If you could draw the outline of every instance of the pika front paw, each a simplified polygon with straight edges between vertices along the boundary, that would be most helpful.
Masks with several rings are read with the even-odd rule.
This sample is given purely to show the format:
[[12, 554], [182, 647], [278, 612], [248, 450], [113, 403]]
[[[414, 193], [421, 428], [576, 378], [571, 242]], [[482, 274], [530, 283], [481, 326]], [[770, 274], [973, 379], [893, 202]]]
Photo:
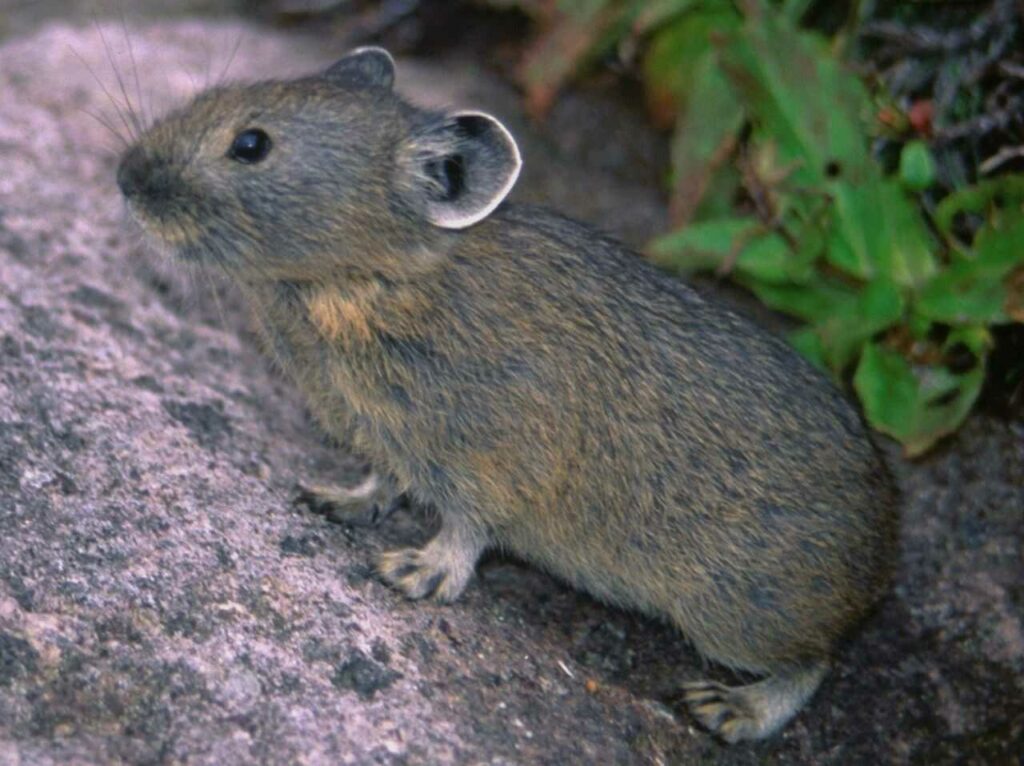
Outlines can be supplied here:
[[375, 473], [370, 475], [359, 484], [353, 487], [342, 487], [318, 485], [298, 485], [294, 503], [306, 506], [314, 513], [326, 516], [329, 520], [355, 526], [376, 526], [397, 510], [408, 505], [408, 497], [404, 494], [389, 497], [388, 488], [381, 483]]
[[469, 579], [472, 570], [467, 574], [463, 568], [454, 567], [439, 557], [436, 549], [432, 550], [431, 544], [422, 549], [409, 548], [386, 552], [380, 555], [377, 566], [379, 572], [385, 581], [403, 592], [411, 599], [420, 599], [429, 598], [438, 602], [447, 603], [456, 599], [464, 589]]

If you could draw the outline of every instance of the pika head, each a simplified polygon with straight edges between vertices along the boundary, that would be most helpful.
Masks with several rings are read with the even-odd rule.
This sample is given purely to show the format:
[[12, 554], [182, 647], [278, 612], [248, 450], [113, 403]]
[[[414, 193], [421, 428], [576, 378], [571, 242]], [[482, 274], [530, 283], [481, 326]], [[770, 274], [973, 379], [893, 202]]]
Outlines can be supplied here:
[[431, 246], [447, 232], [468, 227], [489, 215], [511, 191], [522, 165], [515, 141], [498, 119], [475, 110], [444, 113], [413, 108], [393, 92], [395, 64], [386, 50], [370, 47], [355, 50], [318, 75], [287, 82], [270, 82], [216, 88], [202, 93], [191, 104], [157, 122], [122, 156], [116, 178], [133, 214], [153, 239], [184, 259], [211, 262], [247, 278], [288, 279], [334, 271], [340, 275], [387, 274], [390, 268], [401, 268], [400, 255], [416, 247]]

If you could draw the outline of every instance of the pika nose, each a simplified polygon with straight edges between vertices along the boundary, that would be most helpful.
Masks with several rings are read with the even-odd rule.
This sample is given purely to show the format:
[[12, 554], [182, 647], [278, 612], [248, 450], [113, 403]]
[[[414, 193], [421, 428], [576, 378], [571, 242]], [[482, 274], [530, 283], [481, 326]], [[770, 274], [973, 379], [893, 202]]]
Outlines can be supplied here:
[[145, 186], [149, 163], [145, 152], [140, 146], [136, 145], [127, 150], [122, 157], [117, 170], [117, 184], [126, 198], [130, 198], [139, 194]]

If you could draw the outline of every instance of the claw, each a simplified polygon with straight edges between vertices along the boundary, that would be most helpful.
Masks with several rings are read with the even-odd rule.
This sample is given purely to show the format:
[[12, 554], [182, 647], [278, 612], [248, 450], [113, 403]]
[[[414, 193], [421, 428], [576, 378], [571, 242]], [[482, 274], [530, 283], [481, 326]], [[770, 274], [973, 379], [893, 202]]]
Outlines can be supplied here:
[[370, 473], [359, 485], [352, 487], [338, 487], [297, 484], [294, 504], [304, 506], [314, 513], [325, 516], [330, 520], [354, 526], [376, 526], [393, 513], [409, 504], [409, 499], [404, 493], [393, 497], [383, 506], [375, 499], [382, 494], [382, 485], [376, 474]]
[[810, 664], [803, 668], [771, 676], [761, 681], [744, 686], [732, 687], [712, 681], [701, 681], [684, 684], [684, 698], [694, 718], [711, 732], [730, 744], [745, 739], [759, 739], [770, 735], [786, 724], [815, 691], [827, 669], [827, 664], [823, 661]]

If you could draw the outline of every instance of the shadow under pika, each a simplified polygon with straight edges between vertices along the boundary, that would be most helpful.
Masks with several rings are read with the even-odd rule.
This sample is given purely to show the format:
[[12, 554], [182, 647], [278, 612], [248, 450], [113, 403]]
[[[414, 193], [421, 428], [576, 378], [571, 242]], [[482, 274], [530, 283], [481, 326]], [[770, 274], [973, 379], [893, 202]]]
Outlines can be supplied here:
[[[854, 736], [857, 732], [884, 731], [895, 724], [916, 738], [928, 731], [941, 731], [945, 727], [937, 695], [926, 687], [907, 687], [907, 664], [917, 655], [924, 673], [924, 658], [944, 652], [939, 638], [923, 644], [914, 631], [907, 605], [894, 595], [887, 596], [840, 648], [832, 671], [808, 707], [780, 734], [765, 741], [724, 745], [700, 729], [687, 713], [680, 685], [690, 679], [709, 676], [728, 683], [748, 681], [752, 678], [703, 661], [678, 630], [653, 618], [607, 606], [524, 562], [493, 551], [485, 556], [465, 593], [451, 606], [418, 601], [415, 608], [433, 611], [443, 621], [444, 615], [464, 610], [513, 628], [525, 644], [541, 652], [545, 646], [567, 658], [565, 682], [583, 687], [596, 697], [612, 697], [612, 705], [628, 701], [654, 712], [653, 719], [636, 725], [631, 749], [642, 762], [677, 763], [706, 762], [720, 764], [862, 763], [880, 751], [875, 741]], [[423, 545], [437, 531], [439, 521], [428, 511], [401, 509], [374, 527], [343, 527], [345, 536], [371, 550]], [[375, 578], [367, 551], [361, 576]], [[405, 608], [405, 597], [394, 591], [394, 605]]]

